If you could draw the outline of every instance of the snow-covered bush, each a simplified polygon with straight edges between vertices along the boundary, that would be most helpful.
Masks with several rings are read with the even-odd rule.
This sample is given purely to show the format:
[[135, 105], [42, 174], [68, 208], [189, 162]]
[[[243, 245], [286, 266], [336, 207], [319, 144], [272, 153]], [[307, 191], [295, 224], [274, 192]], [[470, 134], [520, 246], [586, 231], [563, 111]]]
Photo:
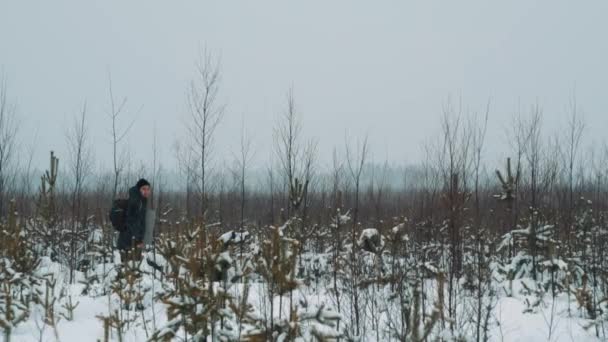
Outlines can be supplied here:
[[14, 201], [12, 201], [8, 221], [4, 224], [0, 222], [0, 327], [6, 342], [10, 342], [12, 333], [16, 326], [26, 321], [29, 317], [32, 304], [37, 300], [35, 288], [40, 281], [36, 273], [40, 260], [33, 248], [23, 221], [18, 222]]

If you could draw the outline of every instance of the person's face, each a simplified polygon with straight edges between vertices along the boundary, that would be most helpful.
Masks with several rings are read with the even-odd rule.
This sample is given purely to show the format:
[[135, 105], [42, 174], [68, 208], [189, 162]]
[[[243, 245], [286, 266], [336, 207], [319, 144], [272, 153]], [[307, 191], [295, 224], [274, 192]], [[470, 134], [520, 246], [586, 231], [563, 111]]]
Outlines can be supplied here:
[[140, 188], [140, 192], [142, 196], [142, 197], [147, 198], [149, 197], [151, 193], [151, 189], [149, 185], [145, 185], [141, 187]]

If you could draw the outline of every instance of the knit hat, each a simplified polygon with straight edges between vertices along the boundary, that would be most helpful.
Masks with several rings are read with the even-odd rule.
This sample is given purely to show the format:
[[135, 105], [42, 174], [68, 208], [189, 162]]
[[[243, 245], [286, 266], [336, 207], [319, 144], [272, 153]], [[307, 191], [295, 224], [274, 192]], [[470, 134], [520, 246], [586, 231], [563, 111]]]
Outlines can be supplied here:
[[136, 183], [137, 190], [144, 186], [150, 186], [150, 184], [146, 179], [142, 178]]

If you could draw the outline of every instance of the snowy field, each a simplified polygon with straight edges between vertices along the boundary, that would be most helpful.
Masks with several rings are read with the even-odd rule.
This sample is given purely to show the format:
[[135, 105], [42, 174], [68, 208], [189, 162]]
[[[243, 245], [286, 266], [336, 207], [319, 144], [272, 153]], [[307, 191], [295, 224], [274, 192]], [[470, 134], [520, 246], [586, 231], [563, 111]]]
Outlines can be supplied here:
[[[573, 299], [561, 293], [554, 302], [547, 293], [538, 306], [531, 310], [525, 302], [537, 300], [535, 295], [526, 295], [522, 282], [530, 280], [513, 280], [513, 297], [507, 297], [504, 290], [498, 295], [491, 313], [489, 341], [602, 341], [595, 334], [605, 336], [601, 326], [588, 328], [590, 321], [581, 317], [582, 311]], [[104, 328], [100, 318], [120, 309], [120, 300], [114, 295], [102, 295], [103, 282], [90, 288], [87, 295], [83, 295], [84, 284], [65, 285], [67, 270], [45, 258], [41, 266], [45, 273], [55, 274], [57, 281], [56, 294], [59, 319], [54, 328], [44, 324], [45, 312], [38, 306], [34, 306], [28, 321], [18, 326], [10, 340], [23, 342], [48, 341], [78, 342], [104, 340]], [[144, 263], [140, 267], [146, 274], [137, 282], [138, 289], [145, 293], [143, 300], [144, 310], [123, 310], [123, 320], [130, 322], [125, 325], [122, 341], [146, 341], [151, 339], [152, 333], [166, 325], [167, 321], [166, 305], [154, 299], [163, 286], [160, 274]], [[368, 302], [368, 311], [364, 315], [366, 328], [359, 341], [393, 341], [387, 330], [387, 313], [395, 309], [394, 304], [387, 296], [388, 289], [373, 289], [373, 297], [378, 305], [376, 309]], [[293, 293], [293, 301], [298, 303], [299, 310], [315, 313], [319, 307], [335, 308], [336, 298], [332, 293], [329, 285], [322, 282], [313, 282], [307, 285], [301, 284]], [[269, 304], [265, 292], [267, 288], [263, 283], [251, 282], [248, 300], [259, 316], [268, 316]], [[289, 309], [289, 296], [274, 297], [274, 317], [287, 317]], [[443, 341], [458, 340], [448, 330], [437, 327], [433, 340], [440, 337]], [[244, 284], [237, 283], [230, 286], [228, 292], [235, 298], [242, 298]], [[65, 319], [68, 314], [63, 306], [71, 296], [72, 303], [77, 305], [73, 312], [73, 320]], [[351, 325], [348, 314], [340, 315], [329, 309], [325, 314], [341, 316], [342, 327]], [[460, 331], [472, 333], [467, 317], [459, 319]], [[106, 282], [116, 275], [112, 264], [105, 264]], [[474, 303], [463, 295], [459, 304], [463, 311]], [[321, 328], [313, 323], [302, 323], [304, 332]], [[237, 340], [239, 335], [226, 334], [216, 340]], [[110, 332], [109, 341], [120, 341], [115, 332]], [[429, 292], [433, 292], [436, 286], [430, 282], [425, 285]], [[310, 334], [305, 334], [297, 340], [313, 340]], [[171, 340], [184, 340], [183, 331]], [[97, 272], [101, 275], [105, 266], [97, 265]], [[84, 280], [84, 274], [78, 273], [79, 280]], [[427, 313], [433, 309], [427, 304]], [[221, 284], [217, 282], [216, 287], [221, 288]], [[224, 326], [228, 326], [230, 322], [224, 322]], [[474, 340], [469, 336], [465, 340]]]

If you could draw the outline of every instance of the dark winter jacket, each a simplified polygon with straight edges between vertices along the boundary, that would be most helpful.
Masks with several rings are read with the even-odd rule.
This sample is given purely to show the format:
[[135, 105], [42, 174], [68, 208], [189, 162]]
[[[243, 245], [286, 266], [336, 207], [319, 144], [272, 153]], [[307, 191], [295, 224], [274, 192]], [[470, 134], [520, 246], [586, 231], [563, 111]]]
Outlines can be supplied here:
[[133, 187], [129, 189], [129, 194], [126, 218], [126, 229], [120, 232], [119, 235], [117, 245], [118, 249], [123, 250], [129, 249], [135, 244], [142, 242], [144, 238], [145, 230], [146, 204], [146, 199], [141, 194], [137, 187]]

